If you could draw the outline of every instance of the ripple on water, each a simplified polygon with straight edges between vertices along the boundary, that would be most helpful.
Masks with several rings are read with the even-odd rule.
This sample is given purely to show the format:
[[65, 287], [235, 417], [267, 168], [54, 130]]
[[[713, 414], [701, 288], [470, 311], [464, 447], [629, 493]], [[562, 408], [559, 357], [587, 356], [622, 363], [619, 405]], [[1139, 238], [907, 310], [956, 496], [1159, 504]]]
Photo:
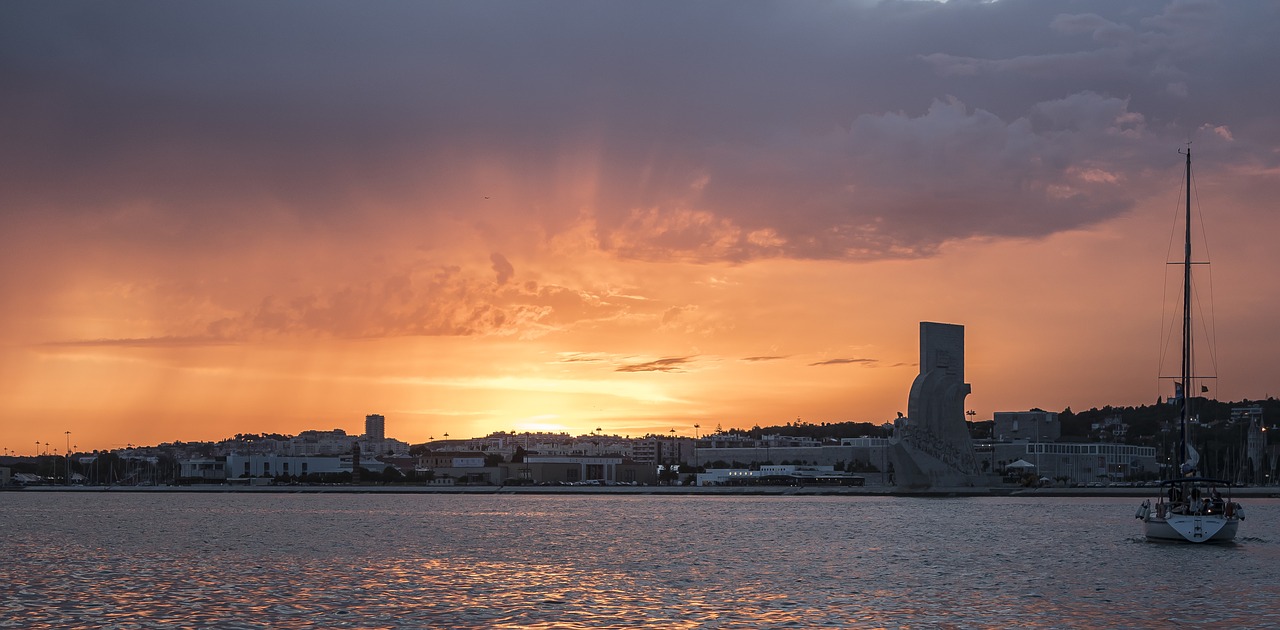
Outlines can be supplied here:
[[[1266, 529], [1242, 538], [1235, 546], [1170, 546], [1149, 544], [1133, 530], [1128, 504], [1106, 500], [966, 499], [927, 500], [835, 497], [675, 497], [280, 495], [64, 495], [16, 492], [0, 512], [0, 527], [12, 534], [0, 552], [0, 581], [9, 585], [0, 601], [0, 627], [419, 628], [456, 628], [1009, 627], [1223, 625], [1259, 627], [1278, 623], [1272, 604], [1280, 593], [1270, 576], [1280, 553]], [[1280, 501], [1251, 504], [1251, 523], [1276, 523]], [[1184, 601], [1186, 608], [1167, 609], [1169, 601]], [[1198, 566], [1195, 576], [1178, 569]]]

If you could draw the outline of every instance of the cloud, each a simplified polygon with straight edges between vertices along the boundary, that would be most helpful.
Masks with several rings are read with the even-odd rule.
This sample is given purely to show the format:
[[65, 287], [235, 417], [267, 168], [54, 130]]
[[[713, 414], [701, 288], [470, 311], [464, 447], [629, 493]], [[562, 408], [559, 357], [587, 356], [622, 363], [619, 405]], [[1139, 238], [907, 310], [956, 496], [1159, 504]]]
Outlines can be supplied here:
[[618, 367], [615, 371], [620, 372], [684, 372], [683, 366], [690, 364], [694, 357], [671, 357]]
[[765, 362], [770, 361], [781, 360], [789, 358], [788, 356], [754, 356], [752, 357], [745, 357], [741, 360], [749, 362]]
[[500, 253], [493, 253], [489, 255], [492, 263], [492, 268], [497, 277], [497, 283], [501, 285], [505, 284], [511, 278], [514, 273], [514, 268], [508, 260]]
[[1224, 125], [1212, 125], [1208, 123], [1202, 125], [1201, 130], [1210, 132], [1222, 139], [1230, 142], [1235, 140], [1234, 136], [1229, 128]]
[[[148, 324], [151, 334], [123, 337], [61, 338], [44, 345], [154, 348], [215, 345], [285, 338], [369, 338], [415, 336], [492, 336], [531, 339], [585, 325], [631, 317], [656, 318], [658, 314], [634, 308], [647, 302], [553, 285], [493, 283], [458, 265], [406, 267], [395, 271], [381, 270], [380, 277], [359, 281], [318, 285], [314, 290], [288, 293], [279, 287], [247, 308], [235, 309], [228, 295], [216, 301], [212, 286], [168, 282], [128, 285], [100, 294], [88, 294], [85, 300], [117, 302], [127, 315], [141, 311], [151, 313]], [[601, 360], [602, 355], [575, 354], [562, 357], [561, 362]], [[137, 331], [136, 317], [128, 317], [123, 329]]]
[[871, 366], [876, 364], [879, 360], [864, 358], [837, 358], [811, 363], [808, 365], [813, 366], [837, 365], [848, 364], [859, 364], [867, 366]]
[[[215, 8], [197, 4], [149, 5], [122, 12], [92, 5], [0, 6], [0, 71], [10, 97], [0, 103], [1, 228], [67, 219], [78, 226], [64, 238], [119, 249], [177, 247], [191, 257], [289, 238], [411, 241], [426, 249], [470, 246], [489, 253], [498, 285], [511, 283], [514, 257], [528, 275], [537, 255], [571, 233], [614, 257], [655, 261], [736, 262], [773, 258], [861, 260], [931, 256], [949, 241], [974, 237], [1035, 238], [1116, 218], [1133, 205], [1132, 180], [1160, 151], [1206, 124], [1234, 131], [1238, 161], [1273, 163], [1280, 132], [1269, 105], [1280, 99], [1280, 83], [1261, 81], [1280, 43], [1238, 34], [1272, 32], [1280, 17], [1259, 4], [1233, 7], [1148, 0], [1079, 10], [1070, 2], [765, 4], [676, 2], [525, 5], [499, 2], [500, 12], [461, 2], [353, 7], [244, 3]], [[1078, 180], [1081, 172], [1113, 172], [1113, 182]], [[466, 317], [439, 328], [472, 328]]]
[[232, 343], [228, 340], [211, 337], [166, 337], [114, 338], [106, 338], [79, 340], [69, 340], [46, 342], [39, 345], [47, 347], [84, 348], [100, 347], [109, 348], [169, 348], [202, 347], [212, 345], [226, 345]]
[[612, 355], [606, 353], [594, 352], [590, 353], [574, 352], [563, 352], [558, 354], [559, 357], [558, 362], [569, 363], [597, 363], [610, 361]]

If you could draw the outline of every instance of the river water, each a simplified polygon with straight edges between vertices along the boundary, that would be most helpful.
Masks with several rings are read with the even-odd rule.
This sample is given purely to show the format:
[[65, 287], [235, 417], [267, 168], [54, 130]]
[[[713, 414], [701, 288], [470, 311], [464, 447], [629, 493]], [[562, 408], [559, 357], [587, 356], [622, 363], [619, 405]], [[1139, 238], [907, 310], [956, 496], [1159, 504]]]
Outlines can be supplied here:
[[930, 498], [815, 496], [707, 496], [8, 492], [0, 494], [0, 627], [41, 628], [693, 628], [828, 627], [853, 628], [1266, 627], [1280, 627], [1280, 499], [1250, 500], [1238, 542], [1225, 546], [1147, 543], [1133, 514], [1138, 500], [1114, 498]]

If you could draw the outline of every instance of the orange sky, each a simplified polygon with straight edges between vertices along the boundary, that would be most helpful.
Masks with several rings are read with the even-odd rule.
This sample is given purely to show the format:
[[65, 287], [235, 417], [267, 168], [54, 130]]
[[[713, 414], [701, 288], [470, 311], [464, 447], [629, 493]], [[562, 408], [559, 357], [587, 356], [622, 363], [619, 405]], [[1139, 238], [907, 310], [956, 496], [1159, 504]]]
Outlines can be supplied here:
[[[1158, 395], [1167, 260], [1178, 259], [1179, 148], [1194, 140], [1197, 192], [1211, 260], [1219, 400], [1274, 395], [1279, 254], [1267, 235], [1280, 232], [1278, 129], [1270, 107], [1278, 88], [1243, 71], [1268, 43], [1250, 36], [1276, 12], [1244, 18], [1152, 1], [1130, 12], [1055, 3], [1004, 2], [979, 6], [920, 3], [826, 7], [600, 3], [584, 13], [553, 4], [529, 20], [514, 3], [490, 14], [461, 3], [361, 12], [292, 6], [316, 40], [251, 28], [269, 9], [244, 4], [215, 20], [195, 7], [135, 8], [149, 15], [103, 15], [93, 3], [0, 12], [0, 62], [15, 98], [0, 106], [0, 265], [0, 448], [29, 455], [37, 442], [88, 449], [334, 427], [360, 434], [365, 413], [385, 414], [388, 435], [412, 442], [506, 430], [604, 431], [624, 435], [803, 421], [887, 421], [904, 411], [916, 366], [919, 321], [964, 324], [971, 408], [983, 419], [994, 411], [1151, 403]], [[182, 37], [166, 39], [136, 29], [136, 17], [170, 23]], [[960, 42], [943, 35], [990, 28]], [[450, 29], [485, 41], [438, 37]], [[1209, 309], [1207, 274], [1198, 290]]]

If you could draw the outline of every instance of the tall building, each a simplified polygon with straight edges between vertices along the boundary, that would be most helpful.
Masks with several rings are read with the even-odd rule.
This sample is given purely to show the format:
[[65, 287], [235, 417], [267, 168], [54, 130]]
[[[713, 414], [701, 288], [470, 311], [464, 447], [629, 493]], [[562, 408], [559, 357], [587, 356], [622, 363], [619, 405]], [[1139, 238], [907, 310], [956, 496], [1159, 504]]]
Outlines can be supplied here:
[[381, 440], [385, 439], [385, 419], [383, 415], [377, 414], [371, 414], [366, 416], [365, 429], [365, 434], [364, 436], [366, 440]]

